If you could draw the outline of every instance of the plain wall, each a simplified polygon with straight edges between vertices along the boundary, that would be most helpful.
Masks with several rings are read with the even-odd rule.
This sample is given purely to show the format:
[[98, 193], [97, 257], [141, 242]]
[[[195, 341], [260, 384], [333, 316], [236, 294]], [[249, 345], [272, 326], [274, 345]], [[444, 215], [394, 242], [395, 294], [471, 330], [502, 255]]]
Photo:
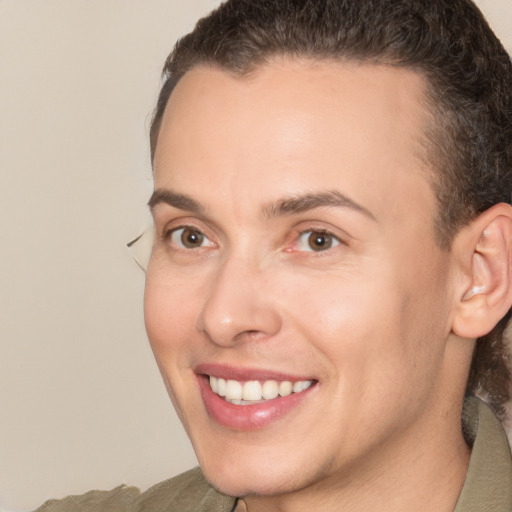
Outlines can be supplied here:
[[[146, 205], [152, 188], [147, 137], [149, 119], [160, 84], [160, 69], [176, 38], [190, 29], [197, 18], [218, 4], [218, 0], [0, 0], [0, 312], [0, 509], [5, 510], [29, 510], [51, 497], [60, 497], [97, 488], [109, 489], [123, 482], [144, 488], [195, 465], [195, 458], [164, 389], [145, 336], [142, 313], [143, 275], [124, 245], [144, 228], [149, 219]], [[512, 48], [512, 2], [508, 0], [480, 0], [481, 4], [504, 43]]]

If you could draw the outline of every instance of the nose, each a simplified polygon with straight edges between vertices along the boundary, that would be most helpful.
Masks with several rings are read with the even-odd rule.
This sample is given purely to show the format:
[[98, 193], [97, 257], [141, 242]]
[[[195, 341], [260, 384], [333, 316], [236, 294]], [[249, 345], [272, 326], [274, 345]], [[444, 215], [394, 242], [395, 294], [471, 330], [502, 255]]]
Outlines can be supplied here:
[[262, 340], [274, 336], [281, 328], [281, 318], [264, 272], [258, 270], [256, 266], [246, 261], [233, 259], [225, 262], [216, 272], [210, 283], [201, 309], [197, 317], [196, 327], [207, 335], [210, 340], [219, 346], [230, 347], [247, 340]]

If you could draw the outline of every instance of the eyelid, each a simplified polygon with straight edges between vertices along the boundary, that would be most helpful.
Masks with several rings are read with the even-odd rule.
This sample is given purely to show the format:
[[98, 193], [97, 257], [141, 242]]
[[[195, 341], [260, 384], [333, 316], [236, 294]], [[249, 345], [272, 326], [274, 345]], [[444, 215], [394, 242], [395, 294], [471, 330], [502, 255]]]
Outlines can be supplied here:
[[[302, 228], [302, 226], [298, 226], [295, 228], [293, 238], [290, 244], [287, 245], [285, 252], [312, 253], [319, 256], [325, 254], [341, 245], [348, 246], [347, 239], [349, 235], [345, 233], [339, 233], [340, 229], [329, 228], [324, 225], [308, 224]], [[298, 247], [299, 244], [302, 237], [314, 233], [324, 234], [332, 238], [336, 243], [325, 249], [316, 251], [311, 248], [311, 250]]]
[[[336, 247], [341, 244], [341, 240], [337, 236], [330, 232], [324, 229], [320, 230], [314, 229], [310, 229], [301, 232], [297, 238], [297, 250], [301, 252], [323, 253], [335, 248]], [[324, 248], [320, 248], [317, 250], [310, 246], [311, 237], [313, 234], [327, 237], [331, 240], [329, 246]]]
[[215, 240], [215, 233], [206, 225], [198, 219], [194, 217], [187, 217], [182, 217], [174, 218], [166, 222], [162, 222], [160, 227], [155, 218], [156, 230], [159, 242], [164, 245], [167, 245], [169, 249], [180, 251], [190, 251], [195, 248], [184, 247], [180, 244], [171, 243], [171, 238], [173, 234], [180, 230], [187, 229], [200, 233], [208, 243], [198, 247], [194, 250], [207, 249], [211, 247], [215, 247], [217, 244]]
[[[164, 236], [167, 241], [174, 246], [178, 247], [179, 249], [186, 250], [201, 249], [207, 247], [214, 247], [215, 243], [205, 234], [203, 230], [197, 228], [197, 227], [189, 225], [180, 225], [167, 230]], [[181, 242], [176, 241], [175, 238], [179, 233], [180, 231], [184, 231], [189, 230], [197, 233], [202, 236], [201, 245], [194, 247], [188, 247], [184, 246]]]
[[[327, 248], [316, 251], [311, 247], [310, 248], [304, 247], [298, 248], [303, 252], [325, 252], [341, 244], [341, 240], [334, 234], [326, 230], [322, 230], [310, 229], [312, 230], [307, 230], [300, 233], [298, 239], [297, 238], [298, 243], [305, 243], [307, 245], [312, 234], [317, 234], [328, 237], [332, 240], [332, 244]], [[305, 235], [309, 236], [307, 241], [302, 241], [302, 238], [307, 236]]]
[[212, 231], [199, 219], [186, 215], [180, 216], [163, 216], [160, 218], [154, 217], [154, 223], [157, 236], [162, 239], [166, 238], [171, 231], [175, 231], [179, 229], [186, 228], [196, 230], [204, 234], [210, 238], [212, 238], [206, 234]]
[[[172, 244], [182, 249], [190, 250], [195, 249], [199, 249], [212, 244], [211, 243], [210, 240], [201, 232], [197, 230], [186, 227], [182, 227], [170, 231], [168, 237]], [[197, 235], [196, 242], [193, 242], [190, 247], [186, 245], [183, 239], [185, 234], [185, 240], [187, 237], [184, 232], [189, 232], [187, 236]], [[197, 246], [192, 244], [197, 243]]]

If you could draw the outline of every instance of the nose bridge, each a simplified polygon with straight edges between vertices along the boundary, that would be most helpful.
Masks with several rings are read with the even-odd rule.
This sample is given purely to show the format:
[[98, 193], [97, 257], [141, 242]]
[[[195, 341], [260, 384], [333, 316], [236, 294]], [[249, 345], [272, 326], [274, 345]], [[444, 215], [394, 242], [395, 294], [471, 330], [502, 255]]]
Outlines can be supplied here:
[[206, 333], [213, 342], [219, 345], [230, 346], [248, 338], [247, 333], [251, 339], [263, 338], [274, 335], [279, 329], [281, 324], [279, 314], [272, 300], [272, 295], [265, 283], [268, 270], [262, 271], [255, 260], [246, 256], [233, 254], [228, 257], [220, 264], [210, 282], [205, 297], [202, 308], [198, 313], [197, 322], [197, 328]]

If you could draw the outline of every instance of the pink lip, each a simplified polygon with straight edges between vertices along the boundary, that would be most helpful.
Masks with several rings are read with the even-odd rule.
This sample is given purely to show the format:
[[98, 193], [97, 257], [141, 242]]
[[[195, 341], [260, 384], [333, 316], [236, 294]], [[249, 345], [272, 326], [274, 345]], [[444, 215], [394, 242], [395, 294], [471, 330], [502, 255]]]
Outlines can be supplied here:
[[261, 429], [268, 426], [293, 410], [318, 386], [314, 385], [301, 393], [294, 393], [286, 397], [281, 397], [258, 404], [241, 406], [229, 403], [212, 391], [208, 381], [207, 375], [213, 375], [217, 377], [242, 381], [255, 380], [289, 380], [293, 382], [300, 380], [310, 380], [306, 378], [291, 377], [273, 372], [256, 370], [243, 370], [213, 365], [200, 365], [196, 369], [201, 395], [207, 412], [212, 419], [224, 427], [235, 430], [246, 431]]
[[293, 382], [307, 380], [315, 380], [314, 377], [294, 376], [284, 373], [261, 369], [246, 369], [238, 367], [214, 364], [201, 364], [194, 368], [195, 374], [211, 375], [220, 378], [236, 380], [244, 382], [245, 381], [257, 380], [262, 381], [268, 380], [287, 381]]

